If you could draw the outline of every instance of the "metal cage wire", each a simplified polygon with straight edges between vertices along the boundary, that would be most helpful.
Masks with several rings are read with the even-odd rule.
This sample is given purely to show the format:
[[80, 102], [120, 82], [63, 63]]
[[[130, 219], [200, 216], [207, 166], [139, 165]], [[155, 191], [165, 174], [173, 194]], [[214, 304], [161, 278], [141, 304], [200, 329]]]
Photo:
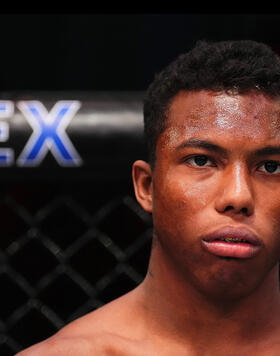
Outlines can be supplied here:
[[[2, 104], [10, 109], [0, 119], [9, 125], [9, 137], [0, 143], [0, 147], [9, 147], [14, 151], [15, 161], [8, 167], [1, 167], [0, 186], [0, 212], [1, 216], [0, 265], [1, 304], [0, 315], [0, 356], [9, 356], [50, 336], [69, 322], [97, 308], [136, 287], [145, 277], [150, 251], [152, 228], [151, 217], [143, 211], [135, 200], [131, 180], [131, 163], [143, 154], [142, 119], [142, 93], [111, 93], [107, 92], [91, 93], [50, 93], [1, 94]], [[80, 103], [80, 108], [67, 127], [66, 134], [83, 159], [82, 166], [70, 168], [60, 167], [52, 152], [48, 152], [42, 163], [33, 167], [19, 167], [16, 160], [32, 133], [32, 129], [18, 107], [27, 107], [30, 100], [37, 100], [36, 107], [40, 109], [43, 104], [46, 110], [40, 110], [47, 115], [59, 100], [75, 100]]]

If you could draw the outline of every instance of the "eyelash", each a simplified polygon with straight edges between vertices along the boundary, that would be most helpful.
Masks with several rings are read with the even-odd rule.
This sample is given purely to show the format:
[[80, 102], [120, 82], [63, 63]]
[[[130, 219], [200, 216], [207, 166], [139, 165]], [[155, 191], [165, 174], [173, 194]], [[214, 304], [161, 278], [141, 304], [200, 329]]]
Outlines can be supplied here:
[[[187, 158], [184, 162], [188, 163], [191, 160], [196, 158], [197, 157], [204, 157], [206, 158], [213, 163], [214, 163], [214, 160], [206, 155], [194, 155], [194, 156]], [[277, 169], [280, 169], [280, 161], [268, 160], [263, 162], [262, 163], [258, 168], [262, 166], [267, 163], [276, 163], [278, 165]], [[275, 175], [276, 173], [280, 173], [280, 170], [279, 171], [279, 172], [273, 172], [261, 171], [271, 175]], [[194, 167], [199, 167], [203, 168], [206, 167], [210, 167], [208, 166], [196, 166]]]
[[[197, 157], [204, 157], [208, 159], [208, 160], [213, 162], [214, 161], [207, 156], [205, 155], [195, 155], [193, 156], [192, 156], [186, 159], [185, 162], [187, 163], [191, 160], [196, 158]], [[202, 168], [206, 166], [196, 166], [198, 167], [202, 167]]]
[[[280, 162], [278, 161], [268, 160], [270, 161], [264, 161], [261, 165], [261, 166], [265, 164], [266, 163], [276, 163], [278, 167], [276, 168], [279, 169], [280, 167]], [[271, 175], [274, 175], [278, 173], [279, 175], [280, 171], [278, 172], [271, 172], [273, 173], [269, 172], [264, 172], [269, 174]]]

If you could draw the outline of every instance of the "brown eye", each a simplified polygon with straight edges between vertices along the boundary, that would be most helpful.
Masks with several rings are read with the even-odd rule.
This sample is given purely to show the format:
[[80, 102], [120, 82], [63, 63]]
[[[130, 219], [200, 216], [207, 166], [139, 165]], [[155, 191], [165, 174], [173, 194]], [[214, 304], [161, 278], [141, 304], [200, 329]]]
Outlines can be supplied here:
[[192, 157], [191, 157], [186, 160], [185, 162], [189, 163], [194, 166], [197, 167], [202, 167], [206, 166], [207, 167], [212, 164], [213, 164], [212, 162], [207, 156], [203, 155], [197, 155]]
[[204, 166], [208, 160], [209, 159], [205, 156], [196, 156], [195, 158], [194, 156], [194, 161], [197, 165], [202, 166]]
[[264, 161], [262, 165], [261, 165], [259, 170], [263, 172], [273, 174], [280, 173], [280, 169], [279, 171], [280, 166], [280, 162], [276, 161], [266, 161], [265, 163]]
[[277, 169], [279, 165], [277, 162], [273, 161], [268, 161], [270, 162], [266, 162], [264, 165], [266, 170], [270, 173], [274, 173]]

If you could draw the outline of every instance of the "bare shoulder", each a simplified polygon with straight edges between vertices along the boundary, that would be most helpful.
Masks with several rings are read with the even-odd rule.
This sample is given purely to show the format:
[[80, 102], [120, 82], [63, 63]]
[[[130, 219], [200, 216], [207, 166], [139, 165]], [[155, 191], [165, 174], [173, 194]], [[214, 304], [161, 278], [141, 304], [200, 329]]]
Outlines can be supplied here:
[[132, 308], [128, 307], [130, 303], [130, 296], [124, 296], [70, 323], [53, 336], [17, 354], [16, 356], [60, 356], [64, 355], [71, 356], [87, 356], [94, 355], [98, 356], [123, 355], [128, 355], [127, 351], [136, 346], [137, 340], [142, 337], [137, 330], [137, 327], [131, 329], [131, 325], [135, 324], [135, 313], [131, 313]]
[[105, 355], [104, 350], [102, 350], [101, 342], [100, 338], [96, 338], [94, 342], [85, 338], [75, 336], [71, 337], [65, 337], [58, 335], [52, 337], [35, 345], [30, 347], [25, 350], [15, 355], [18, 356], [60, 356], [65, 355], [72, 356], [81, 355], [79, 356], [100, 355]]
[[16, 356], [89, 356], [132, 356], [155, 355], [155, 353], [151, 351], [151, 348], [141, 344], [141, 342], [124, 337], [119, 335], [107, 333], [99, 333], [90, 337], [92, 338], [74, 337], [63, 337], [56, 335], [51, 338], [33, 346], [15, 355]]
[[14, 356], [78, 356], [105, 356], [126, 355], [126, 353], [118, 353], [122, 350], [127, 350], [124, 340], [115, 335], [107, 333], [100, 333], [84, 336], [79, 336], [74, 334], [66, 336], [61, 333], [57, 333], [57, 334], [48, 339], [30, 347]]
[[[60, 333], [66, 336], [69, 335], [84, 335], [88, 336], [95, 335], [116, 335], [135, 338], [141, 337], [142, 324], [140, 320], [141, 316], [140, 308], [138, 304], [135, 290], [134, 290], [94, 311], [87, 314], [64, 327]], [[132, 324], [135, 327], [131, 328]]]
[[107, 332], [102, 332], [85, 336], [80, 336], [72, 334], [68, 331], [67, 336], [63, 333], [58, 333], [52, 337], [29, 348], [19, 353], [15, 356], [90, 356], [132, 356], [130, 355], [138, 356], [143, 355], [143, 346], [139, 341], [131, 339], [127, 337]]

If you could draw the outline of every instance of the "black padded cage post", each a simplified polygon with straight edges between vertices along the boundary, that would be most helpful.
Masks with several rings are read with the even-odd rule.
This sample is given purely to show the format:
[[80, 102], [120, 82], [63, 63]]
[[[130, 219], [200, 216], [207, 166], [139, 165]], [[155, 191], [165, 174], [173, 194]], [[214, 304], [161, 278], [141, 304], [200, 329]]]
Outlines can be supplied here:
[[[0, 99], [0, 212], [1, 216], [0, 263], [1, 304], [0, 313], [0, 356], [9, 356], [52, 335], [66, 324], [120, 296], [137, 286], [143, 279], [146, 273], [150, 253], [152, 230], [151, 217], [141, 209], [135, 199], [131, 177], [131, 167], [134, 160], [146, 158], [143, 137], [142, 92], [86, 92], [80, 93], [40, 92], [36, 93], [2, 93]], [[67, 112], [68, 105], [73, 105], [71, 111]]]

